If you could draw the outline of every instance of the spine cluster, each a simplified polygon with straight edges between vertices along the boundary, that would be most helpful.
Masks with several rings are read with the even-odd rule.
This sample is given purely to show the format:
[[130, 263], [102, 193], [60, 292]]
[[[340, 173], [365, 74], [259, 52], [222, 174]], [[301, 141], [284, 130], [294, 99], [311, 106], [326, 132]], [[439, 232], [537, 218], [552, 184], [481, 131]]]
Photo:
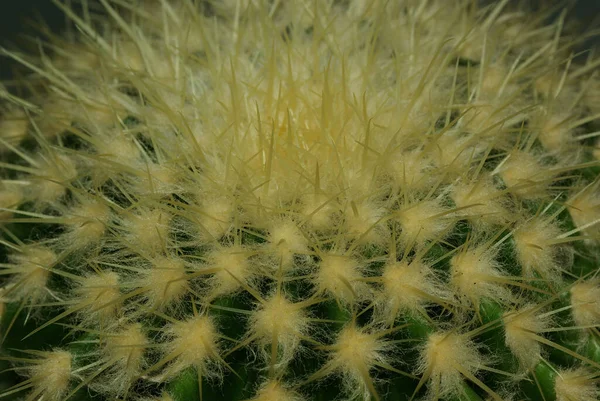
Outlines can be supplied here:
[[177, 401], [210, 400], [299, 401], [318, 400], [493, 400], [596, 401], [600, 396], [600, 203], [599, 180], [600, 60], [591, 53], [574, 53], [585, 34], [572, 35], [564, 13], [548, 22], [554, 10], [531, 13], [502, 1], [483, 8], [470, 1], [415, 0], [283, 1], [274, 0], [172, 1], [99, 0], [99, 9], [82, 0], [82, 13], [56, 1], [74, 26], [65, 36], [47, 35], [36, 56], [2, 48], [0, 52], [26, 68], [20, 80], [1, 85], [0, 181], [0, 369], [6, 364], [6, 381], [0, 380], [0, 399]]

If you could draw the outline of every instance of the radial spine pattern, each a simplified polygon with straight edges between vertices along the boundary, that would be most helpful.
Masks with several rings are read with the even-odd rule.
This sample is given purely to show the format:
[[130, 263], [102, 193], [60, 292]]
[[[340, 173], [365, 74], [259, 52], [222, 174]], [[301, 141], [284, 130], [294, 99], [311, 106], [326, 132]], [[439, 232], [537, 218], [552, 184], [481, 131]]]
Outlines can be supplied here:
[[33, 401], [131, 400], [136, 401], [252, 400], [256, 401], [363, 400], [493, 400], [594, 401], [600, 396], [600, 194], [599, 190], [600, 62], [593, 52], [575, 53], [587, 34], [574, 34], [565, 13], [542, 9], [535, 13], [504, 0], [487, 7], [465, 0], [343, 0], [105, 0], [56, 3], [70, 21], [70, 29], [60, 37], [43, 28], [36, 53], [0, 48], [0, 53], [24, 67], [18, 78], [0, 85], [0, 245], [0, 398]]

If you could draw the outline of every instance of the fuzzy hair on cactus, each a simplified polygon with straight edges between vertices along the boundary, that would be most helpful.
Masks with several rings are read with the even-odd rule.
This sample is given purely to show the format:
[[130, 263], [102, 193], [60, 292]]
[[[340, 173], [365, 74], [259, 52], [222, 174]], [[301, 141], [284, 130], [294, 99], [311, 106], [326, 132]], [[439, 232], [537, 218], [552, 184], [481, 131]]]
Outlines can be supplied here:
[[101, 0], [54, 1], [71, 23], [60, 36], [41, 23], [35, 51], [0, 47], [1, 56], [21, 66], [14, 79], [0, 85], [0, 372], [0, 400], [51, 401], [176, 401], [485, 400], [594, 401], [600, 399], [600, 92], [600, 57], [577, 47], [596, 32], [576, 33], [559, 7], [533, 11], [505, 0], [486, 5], [469, 0]]

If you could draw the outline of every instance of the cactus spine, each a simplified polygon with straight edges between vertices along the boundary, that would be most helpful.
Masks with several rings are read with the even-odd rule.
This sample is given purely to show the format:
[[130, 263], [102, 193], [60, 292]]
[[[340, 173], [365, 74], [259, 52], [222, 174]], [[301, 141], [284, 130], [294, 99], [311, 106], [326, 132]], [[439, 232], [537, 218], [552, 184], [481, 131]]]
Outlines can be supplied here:
[[0, 361], [3, 365], [0, 399], [53, 400], [233, 400], [280, 401], [323, 400], [520, 400], [593, 401], [599, 398], [600, 362], [600, 223], [598, 136], [600, 60], [591, 53], [576, 58], [573, 49], [580, 37], [570, 36], [564, 14], [548, 25], [549, 12], [531, 14], [502, 2], [486, 8], [461, 0], [451, 7], [443, 0], [370, 0], [280, 1], [276, 0], [172, 1], [99, 0], [103, 12], [83, 0], [81, 13], [56, 0], [76, 29], [64, 36], [48, 35], [36, 56], [1, 48], [28, 71], [19, 82], [6, 82], [0, 91], [4, 109], [0, 120], [2, 260], [0, 266]]

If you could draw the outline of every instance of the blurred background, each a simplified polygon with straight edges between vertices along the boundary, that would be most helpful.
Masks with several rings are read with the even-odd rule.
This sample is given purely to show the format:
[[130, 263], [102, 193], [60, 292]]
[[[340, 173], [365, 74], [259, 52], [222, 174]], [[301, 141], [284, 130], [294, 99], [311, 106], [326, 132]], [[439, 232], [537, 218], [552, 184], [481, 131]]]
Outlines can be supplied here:
[[[37, 35], [35, 28], [26, 21], [43, 20], [53, 32], [58, 33], [64, 29], [66, 21], [64, 16], [51, 0], [0, 0], [1, 7], [0, 12], [0, 46], [11, 47], [25, 35]], [[565, 4], [572, 8], [568, 18], [577, 20], [582, 29], [600, 29], [600, 0], [510, 0], [515, 4], [524, 4], [531, 7]], [[11, 62], [5, 58], [0, 58], [0, 81], [9, 77], [11, 69]], [[600, 46], [600, 34], [588, 42], [583, 46], [588, 48], [593, 45]], [[91, 6], [101, 7], [98, 0], [87, 0]], [[482, 3], [486, 4], [497, 2], [497, 0], [478, 0]], [[63, 2], [76, 4], [80, 0], [59, 0]], [[453, 0], [447, 0], [448, 7], [452, 7]]]

